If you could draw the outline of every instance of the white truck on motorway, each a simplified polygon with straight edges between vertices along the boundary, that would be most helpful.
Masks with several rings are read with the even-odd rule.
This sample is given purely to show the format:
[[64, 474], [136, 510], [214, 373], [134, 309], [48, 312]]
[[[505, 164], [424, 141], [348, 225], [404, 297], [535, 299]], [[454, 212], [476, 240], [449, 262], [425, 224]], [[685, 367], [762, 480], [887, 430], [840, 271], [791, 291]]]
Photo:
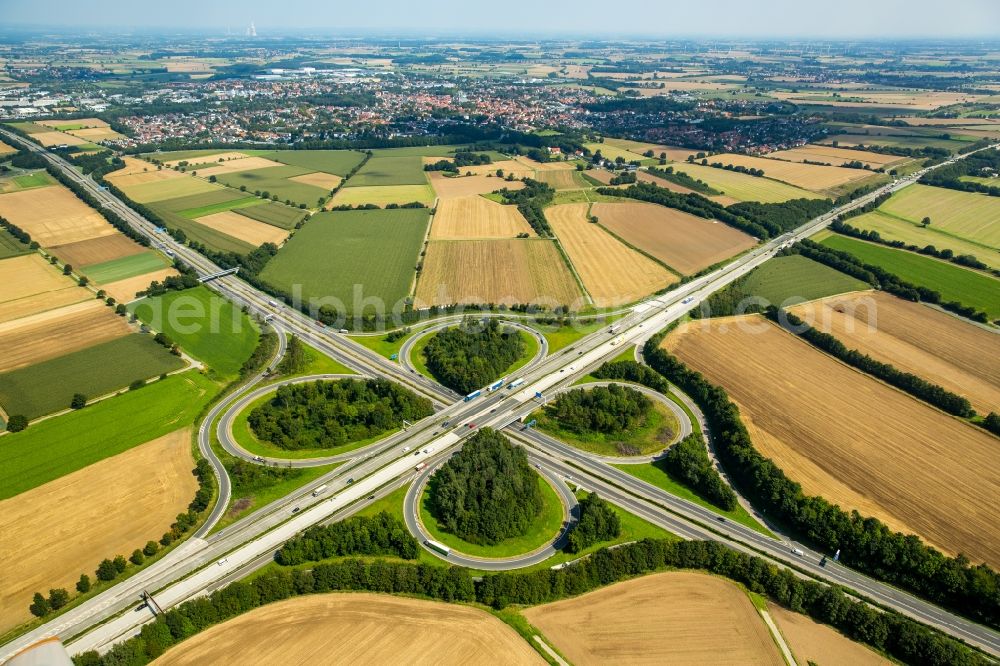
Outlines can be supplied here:
[[273, 306], [271, 307], [276, 307], [278, 306], [278, 302], [277, 301], [272, 299], [273, 300], [268, 300], [268, 305]]
[[312, 493], [312, 497], [316, 497], [325, 492], [328, 488], [327, 484], [323, 484], [315, 489]]

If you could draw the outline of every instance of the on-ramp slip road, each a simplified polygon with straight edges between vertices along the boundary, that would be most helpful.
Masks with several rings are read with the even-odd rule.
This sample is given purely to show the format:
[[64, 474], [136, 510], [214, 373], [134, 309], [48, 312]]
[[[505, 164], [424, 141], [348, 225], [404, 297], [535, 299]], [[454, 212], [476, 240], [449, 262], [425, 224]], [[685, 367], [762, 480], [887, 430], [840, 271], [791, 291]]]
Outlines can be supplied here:
[[[799, 240], [826, 226], [839, 214], [916, 181], [922, 170], [902, 180], [877, 190], [767, 242], [714, 271], [637, 305], [631, 315], [620, 321], [621, 330], [611, 337], [606, 328], [577, 342], [575, 355], [560, 354], [541, 362], [520, 376], [526, 380], [522, 390], [496, 393], [468, 403], [452, 403], [453, 397], [432, 381], [409, 372], [287, 307], [270, 308], [268, 297], [230, 274], [208, 284], [236, 302], [259, 312], [273, 312], [278, 325], [308, 341], [354, 370], [386, 376], [446, 405], [437, 416], [427, 418], [409, 431], [413, 448], [430, 446], [432, 460], [458, 447], [470, 431], [464, 424], [504, 428], [525, 410], [533, 409], [535, 393], [549, 393], [622, 350], [610, 343], [612, 339], [637, 345], [709, 296], [775, 255], [783, 245]], [[394, 446], [365, 460], [346, 463], [323, 478], [333, 495], [309, 500], [308, 489], [300, 489], [204, 540], [193, 539], [145, 570], [5, 646], [0, 651], [0, 659], [37, 640], [56, 633], [66, 638], [80, 636], [69, 644], [74, 652], [107, 645], [133, 634], [150, 616], [131, 610], [139, 590], [148, 589], [165, 608], [205, 592], [303, 529], [328, 519], [348, 505], [413, 475], [412, 455], [403, 454]], [[631, 510], [675, 524], [671, 531], [694, 538], [712, 538], [736, 548], [751, 548], [780, 564], [787, 564], [822, 579], [831, 581], [999, 655], [1000, 634], [843, 567], [819, 568], [817, 554], [806, 551], [804, 557], [795, 556], [781, 544], [731, 522], [713, 524], [714, 516], [698, 516], [699, 506], [692, 507], [609, 466], [585, 457], [576, 460], [572, 451], [551, 455], [550, 466], [566, 465], [564, 459], [572, 460], [571, 470], [583, 468], [589, 484], [609, 486], [605, 496]], [[38, 153], [145, 234], [161, 242], [154, 226], [58, 157], [2, 129], [3, 136]], [[164, 240], [178, 257], [206, 276], [219, 268], [186, 246]], [[528, 439], [530, 445], [545, 453], [552, 452], [556, 443]], [[663, 494], [654, 503], [635, 496]], [[603, 474], [626, 491], [601, 480]], [[295, 504], [300, 510], [292, 514], [289, 506]]]

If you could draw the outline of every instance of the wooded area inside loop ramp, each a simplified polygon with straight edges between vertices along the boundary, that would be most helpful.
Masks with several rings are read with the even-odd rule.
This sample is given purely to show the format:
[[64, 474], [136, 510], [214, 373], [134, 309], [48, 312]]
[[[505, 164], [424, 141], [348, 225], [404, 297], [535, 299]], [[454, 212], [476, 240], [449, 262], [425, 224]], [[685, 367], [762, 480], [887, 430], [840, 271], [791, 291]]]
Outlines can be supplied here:
[[785, 664], [764, 622], [745, 593], [732, 582], [705, 574], [684, 572], [671, 572], [652, 575], [612, 585], [577, 597], [526, 609], [523, 614], [571, 663], [581, 666], [615, 663], [640, 664], [771, 664], [777, 666]]
[[756, 450], [773, 461], [809, 495], [819, 495], [847, 510], [856, 509], [864, 516], [877, 517], [895, 530], [915, 534], [947, 553], [965, 553], [972, 561], [1000, 565], [1000, 525], [989, 508], [990, 498], [1000, 497], [1000, 470], [996, 465], [996, 439], [982, 429], [952, 417], [838, 361], [755, 314], [740, 318], [723, 318], [683, 325], [666, 338], [664, 346], [711, 382], [724, 388], [737, 403]]
[[222, 663], [253, 665], [330, 663], [459, 665], [474, 664], [545, 664], [540, 656], [512, 629], [484, 611], [468, 607], [415, 599], [363, 593], [342, 593], [301, 597], [267, 605], [204, 631], [169, 651], [153, 663], [159, 666], [180, 666]]

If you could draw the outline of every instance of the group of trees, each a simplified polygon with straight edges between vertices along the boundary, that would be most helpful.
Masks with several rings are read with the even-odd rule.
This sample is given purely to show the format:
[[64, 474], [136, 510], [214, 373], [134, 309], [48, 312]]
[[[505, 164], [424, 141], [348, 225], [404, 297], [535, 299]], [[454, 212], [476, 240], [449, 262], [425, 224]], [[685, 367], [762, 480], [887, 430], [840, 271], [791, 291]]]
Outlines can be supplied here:
[[12, 223], [4, 217], [0, 216], [0, 228], [4, 229], [13, 237], [18, 241], [32, 249], [36, 249], [38, 247], [38, 243], [33, 241], [28, 233]]
[[902, 371], [889, 364], [878, 361], [855, 349], [849, 349], [833, 335], [814, 328], [792, 313], [773, 306], [767, 306], [765, 313], [767, 317], [815, 346], [849, 365], [854, 367], [951, 414], [964, 418], [970, 418], [976, 414], [968, 399], [927, 381], [916, 375]]
[[704, 195], [718, 195], [722, 192], [713, 188], [703, 181], [692, 177], [683, 171], [676, 171], [673, 166], [668, 166], [663, 169], [651, 166], [647, 168], [651, 174], [668, 181], [688, 188]]
[[239, 375], [241, 379], [245, 379], [256, 373], [268, 363], [274, 355], [278, 347], [278, 334], [272, 330], [267, 329], [262, 332], [259, 338], [258, 342], [250, 356], [245, 360], [240, 369]]
[[402, 420], [417, 421], [433, 413], [430, 401], [386, 379], [343, 379], [335, 381], [320, 381], [280, 386], [271, 400], [253, 409], [248, 416], [248, 424], [257, 437], [285, 450], [315, 449], [329, 448], [375, 436], [402, 425]]
[[[762, 169], [747, 167], [742, 165], [724, 164], [721, 162], [715, 162], [709, 163], [707, 159], [702, 159], [701, 164], [705, 166], [742, 173], [756, 177], [762, 177], [766, 174]], [[689, 157], [689, 161], [693, 158]]]
[[621, 534], [620, 520], [619, 516], [609, 503], [599, 497], [596, 492], [588, 494], [578, 502], [579, 518], [576, 524], [569, 533], [565, 551], [571, 553], [578, 553], [583, 551], [593, 544], [613, 540]]
[[652, 401], [639, 391], [634, 388], [618, 384], [610, 384], [589, 389], [577, 388], [560, 394], [545, 407], [546, 415], [558, 423], [561, 427], [579, 434], [598, 433], [614, 436], [625, 434], [644, 426], [652, 406]]
[[761, 455], [754, 447], [737, 408], [722, 388], [715, 386], [659, 346], [663, 334], [650, 338], [644, 350], [645, 360], [694, 399], [702, 409], [712, 432], [716, 452], [741, 494], [757, 507], [783, 523], [792, 534], [825, 552], [841, 551], [841, 562], [876, 578], [901, 587], [980, 622], [996, 627], [1000, 624], [1000, 576], [986, 565], [971, 566], [964, 556], [951, 558], [924, 544], [915, 536], [894, 532], [877, 519], [862, 516], [856, 511], [849, 513], [819, 497], [805, 495], [799, 485], [787, 477], [773, 461]]
[[942, 166], [927, 173], [921, 177], [920, 182], [925, 184], [968, 192], [977, 192], [992, 196], [1000, 196], [1000, 185], [988, 185], [973, 181], [961, 181], [962, 176], [985, 174], [997, 174], [1000, 170], [1000, 151], [992, 149], [982, 151], [946, 166]]
[[508, 188], [499, 189], [497, 193], [504, 199], [504, 203], [517, 205], [519, 211], [538, 235], [543, 238], [550, 238], [553, 234], [543, 212], [544, 207], [553, 201], [555, 191], [550, 185], [530, 178], [523, 179], [524, 187], [518, 190], [512, 190]]
[[310, 528], [286, 542], [277, 553], [275, 559], [279, 565], [290, 566], [353, 554], [371, 556], [390, 556], [412, 561], [418, 557], [419, 547], [417, 540], [408, 532], [404, 524], [387, 512], [381, 512], [372, 517], [357, 516], [325, 526], [319, 525]]
[[610, 181], [610, 185], [615, 186], [629, 184], [633, 184], [637, 182], [637, 174], [633, 171], [626, 171], [612, 177]]
[[452, 160], [443, 159], [433, 164], [424, 165], [424, 171], [444, 171], [457, 173], [461, 167], [483, 165], [493, 163], [490, 155], [483, 153], [476, 153], [469, 151], [456, 151]]
[[447, 461], [433, 476], [428, 486], [429, 510], [442, 528], [470, 543], [492, 545], [509, 538], [524, 535], [543, 509], [543, 497], [538, 482], [538, 476], [531, 467], [524, 449], [513, 446], [501, 433], [484, 427], [466, 441], [461, 450]]
[[909, 301], [917, 302], [922, 301], [937, 304], [941, 307], [978, 322], [985, 323], [989, 321], [989, 314], [956, 301], [943, 301], [940, 293], [932, 289], [910, 283], [877, 265], [865, 263], [850, 253], [832, 249], [808, 239], [804, 239], [794, 246], [793, 250], [810, 259], [817, 261], [872, 285], [872, 286]]
[[467, 317], [459, 326], [442, 330], [434, 335], [423, 350], [427, 368], [442, 384], [462, 394], [467, 394], [492, 382], [520, 358], [524, 351], [525, 344], [518, 330], [503, 326], [496, 318], [489, 318], [483, 321]]
[[299, 468], [272, 466], [248, 462], [240, 458], [233, 458], [224, 464], [232, 483], [234, 493], [248, 493], [270, 487], [278, 483], [300, 477], [303, 469]]
[[644, 385], [660, 393], [665, 394], [669, 391], [669, 383], [656, 371], [633, 360], [622, 360], [603, 363], [592, 375], [596, 378], [611, 380], [616, 379], [634, 382]]
[[284, 375], [293, 375], [304, 371], [308, 365], [309, 361], [305, 347], [299, 337], [293, 334], [289, 339], [284, 355], [277, 367], [278, 372]]
[[248, 580], [240, 581], [170, 609], [153, 622], [143, 626], [139, 635], [115, 645], [107, 653], [87, 652], [73, 658], [77, 666], [142, 666], [162, 655], [170, 647], [214, 625], [264, 605], [296, 596], [337, 591], [369, 591], [420, 596], [450, 602], [477, 602], [500, 610], [511, 604], [533, 605], [578, 595], [621, 580], [667, 568], [701, 569], [734, 580], [794, 611], [801, 612], [903, 662], [923, 666], [985, 666], [989, 660], [963, 644], [892, 611], [882, 611], [845, 595], [839, 588], [797, 576], [792, 570], [775, 566], [759, 558], [712, 541], [672, 541], [647, 539], [612, 549], [602, 549], [564, 569], [488, 574], [475, 581], [469, 569], [405, 562], [348, 558], [307, 568], [279, 569]]
[[711, 503], [725, 510], [730, 511], [736, 508], [738, 504], [736, 494], [722, 479], [708, 457], [704, 440], [700, 433], [692, 433], [676, 444], [670, 447], [662, 461], [658, 462], [671, 476], [689, 487]]

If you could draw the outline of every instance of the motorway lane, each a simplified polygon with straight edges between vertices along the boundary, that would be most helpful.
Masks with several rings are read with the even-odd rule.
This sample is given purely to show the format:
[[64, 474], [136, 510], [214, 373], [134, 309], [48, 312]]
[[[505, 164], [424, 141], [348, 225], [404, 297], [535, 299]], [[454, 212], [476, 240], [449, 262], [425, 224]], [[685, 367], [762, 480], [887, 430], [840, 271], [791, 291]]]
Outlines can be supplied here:
[[427, 546], [426, 542], [434, 538], [427, 532], [420, 519], [418, 503], [428, 479], [447, 459], [443, 458], [419, 472], [415, 482], [411, 484], [404, 501], [403, 514], [408, 529], [426, 551], [447, 563], [485, 571], [505, 571], [528, 567], [542, 562], [551, 557], [564, 547], [569, 532], [579, 518], [577, 507], [578, 502], [574, 494], [562, 479], [547, 465], [546, 461], [536, 456], [529, 450], [529, 458], [539, 472], [556, 491], [563, 506], [564, 518], [562, 527], [557, 535], [545, 545], [530, 552], [506, 558], [487, 558], [468, 555], [453, 549], [447, 556]]
[[[625, 321], [623, 338], [634, 344], [658, 331], [712, 293], [753, 269], [779, 250], [782, 244], [800, 239], [827, 225], [837, 214], [863, 205], [885, 191], [898, 189], [917, 179], [922, 171], [890, 187], [878, 190], [779, 237], [744, 255], [726, 266], [663, 295], [640, 304]], [[523, 391], [492, 401], [476, 401], [470, 409], [457, 406], [457, 410], [488, 425], [504, 426], [510, 419], [510, 412], [530, 401], [535, 391], [546, 391], [574, 373], [574, 365], [568, 365], [569, 375], [565, 374], [568, 362], [563, 352], [551, 362], [544, 362], [532, 370], [528, 386]], [[923, 602], [903, 596], [895, 600], [889, 598], [888, 605], [908, 610], [953, 634], [965, 637], [1000, 654], [1000, 642], [995, 632], [963, 620]], [[394, 378], [401, 376], [396, 367], [385, 368], [384, 359], [353, 343], [348, 344], [294, 311], [278, 309], [282, 324], [294, 332], [302, 331], [322, 336], [336, 354], [350, 359], [349, 366], [372, 364], [381, 372], [389, 372]], [[567, 351], [579, 348], [577, 363], [583, 366], [593, 365], [613, 356], [616, 348], [607, 344], [605, 332], [589, 336]], [[268, 311], [267, 298], [232, 276], [218, 278], [222, 285], [211, 285], [262, 311]], [[90, 601], [22, 638], [32, 642], [60, 622], [84, 629], [93, 625], [87, 618]], [[45, 155], [63, 169], [69, 177], [82, 182], [97, 195], [116, 204], [115, 199], [75, 172], [63, 160], [29, 144], [30, 149]], [[184, 254], [180, 258], [204, 273], [210, 272], [214, 265], [190, 250], [173, 244]], [[459, 444], [462, 435], [449, 431], [435, 440], [436, 449], [445, 451]], [[119, 202], [123, 216], [151, 235], [155, 233], [151, 225]], [[270, 535], [265, 526], [263, 536], [248, 544], [242, 533], [234, 541], [246, 549]], [[773, 560], [797, 563], [798, 559], [784, 552], [772, 555]], [[509, 400], [495, 416], [485, 407], [505, 399]], [[859, 582], [848, 581], [846, 586], [866, 591], [870, 588]], [[218, 578], [201, 570], [199, 580], [211, 580]], [[315, 514], [304, 512], [297, 517], [300, 521]], [[275, 517], [269, 514], [257, 522], [263, 523]], [[16, 648], [21, 639], [3, 648]], [[399, 381], [410, 384], [411, 377], [405, 377]], [[932, 620], [935, 613], [942, 619], [939, 623]], [[384, 471], [380, 470], [374, 478], [382, 478]], [[24, 143], [17, 137], [12, 137], [17, 144]], [[74, 618], [84, 618], [74, 624]]]

